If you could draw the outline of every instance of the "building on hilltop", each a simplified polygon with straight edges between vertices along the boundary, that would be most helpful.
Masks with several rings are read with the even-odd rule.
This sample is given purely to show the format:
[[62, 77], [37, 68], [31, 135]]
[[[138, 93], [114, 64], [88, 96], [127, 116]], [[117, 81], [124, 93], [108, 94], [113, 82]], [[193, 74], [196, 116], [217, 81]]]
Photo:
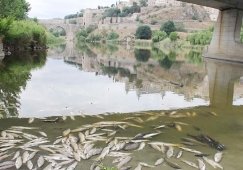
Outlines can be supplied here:
[[84, 12], [83, 21], [83, 25], [86, 27], [92, 25], [97, 25], [101, 19], [105, 9], [85, 9]]

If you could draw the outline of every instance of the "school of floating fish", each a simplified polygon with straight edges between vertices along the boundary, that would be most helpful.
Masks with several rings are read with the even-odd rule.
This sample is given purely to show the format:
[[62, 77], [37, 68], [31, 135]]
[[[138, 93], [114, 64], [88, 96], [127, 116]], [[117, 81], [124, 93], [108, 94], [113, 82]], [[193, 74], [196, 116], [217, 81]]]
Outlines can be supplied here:
[[[223, 151], [226, 147], [207, 135], [192, 135], [182, 138], [182, 142], [177, 144], [160, 141], [154, 141], [153, 138], [162, 134], [163, 129], [172, 127], [181, 132], [184, 126], [189, 125], [182, 122], [175, 122], [168, 124], [163, 124], [153, 127], [150, 133], [140, 133], [134, 136], [124, 137], [120, 137], [116, 134], [118, 130], [126, 132], [127, 128], [131, 127], [142, 129], [142, 123], [155, 120], [162, 116], [168, 116], [172, 118], [177, 118], [189, 116], [195, 116], [196, 113], [182, 113], [172, 112], [168, 114], [162, 112], [160, 113], [147, 113], [149, 117], [144, 119], [138, 116], [128, 117], [120, 121], [99, 121], [95, 123], [83, 125], [75, 129], [68, 129], [62, 132], [59, 137], [56, 137], [55, 141], [50, 141], [47, 134], [36, 127], [13, 126], [5, 130], [1, 131], [0, 142], [0, 170], [10, 169], [49, 170], [74, 170], [79, 164], [83, 164], [87, 160], [92, 160], [93, 164], [91, 165], [90, 170], [102, 170], [102, 161], [108, 158], [113, 160], [111, 165], [120, 170], [130, 170], [128, 169], [140, 170], [144, 168], [154, 168], [166, 165], [174, 169], [182, 169], [188, 167], [201, 170], [205, 170], [207, 165], [214, 168], [223, 169], [220, 163], [223, 157]], [[133, 153], [142, 151], [146, 147], [150, 147], [156, 152], [161, 153], [161, 157], [156, 160], [152, 163], [138, 162], [135, 168], [128, 165], [133, 159]], [[208, 155], [198, 150], [192, 149], [194, 145], [208, 146], [217, 150], [213, 158], [210, 159]], [[186, 160], [183, 156], [184, 151], [195, 156], [195, 160]], [[59, 118], [51, 120], [47, 119], [42, 121], [49, 122], [56, 122]], [[29, 123], [33, 123], [36, 119], [30, 118]], [[102, 116], [98, 115], [97, 118], [104, 119]], [[72, 121], [76, 118], [71, 116]], [[67, 117], [61, 118], [65, 121]], [[211, 114], [217, 116], [215, 112]], [[173, 162], [176, 158], [177, 162]]]

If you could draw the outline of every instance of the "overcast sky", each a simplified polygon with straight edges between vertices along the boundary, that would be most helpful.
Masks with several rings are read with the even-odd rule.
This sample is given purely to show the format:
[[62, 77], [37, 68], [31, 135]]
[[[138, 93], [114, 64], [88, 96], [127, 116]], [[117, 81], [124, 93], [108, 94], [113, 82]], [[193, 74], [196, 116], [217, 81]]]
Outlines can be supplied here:
[[98, 5], [103, 6], [110, 6], [111, 4], [115, 4], [117, 0], [27, 0], [31, 5], [31, 10], [29, 13], [29, 17], [36, 17], [40, 19], [49, 18], [63, 18], [65, 15], [75, 13], [81, 10], [81, 9], [90, 8], [97, 8]]

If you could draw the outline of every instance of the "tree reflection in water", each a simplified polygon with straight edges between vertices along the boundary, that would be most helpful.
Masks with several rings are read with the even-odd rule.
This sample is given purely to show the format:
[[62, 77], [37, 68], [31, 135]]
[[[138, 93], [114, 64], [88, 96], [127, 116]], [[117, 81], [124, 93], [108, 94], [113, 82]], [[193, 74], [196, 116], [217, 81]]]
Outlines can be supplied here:
[[0, 103], [1, 101], [0, 107], [6, 116], [14, 116], [18, 115], [18, 109], [20, 106], [20, 95], [21, 91], [25, 89], [28, 80], [31, 79], [31, 70], [35, 69], [39, 69], [43, 66], [45, 65], [46, 59], [46, 52], [41, 52], [29, 53], [25, 52], [25, 53], [10, 55], [12, 56], [5, 57], [1, 63], [0, 70]]

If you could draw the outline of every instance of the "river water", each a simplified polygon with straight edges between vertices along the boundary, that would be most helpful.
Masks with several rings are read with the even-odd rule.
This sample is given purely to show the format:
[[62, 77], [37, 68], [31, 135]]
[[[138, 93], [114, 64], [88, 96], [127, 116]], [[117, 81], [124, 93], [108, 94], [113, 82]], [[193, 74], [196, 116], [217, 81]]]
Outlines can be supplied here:
[[[128, 127], [129, 131], [118, 130], [115, 136], [126, 137], [133, 137], [139, 133], [158, 132], [154, 127], [164, 125], [168, 128], [160, 130], [161, 134], [149, 140], [154, 141], [173, 143], [182, 143], [182, 139], [191, 135], [198, 136], [202, 135], [208, 136], [223, 145], [223, 160], [220, 164], [226, 169], [233, 170], [243, 169], [242, 161], [243, 121], [242, 117], [243, 107], [243, 65], [239, 64], [208, 59], [202, 59], [201, 49], [189, 50], [160, 50], [155, 48], [143, 49], [135, 49], [131, 47], [94, 45], [90, 46], [80, 46], [76, 49], [63, 46], [50, 50], [46, 53], [24, 53], [20, 55], [14, 54], [3, 59], [0, 64], [0, 101], [1, 131], [14, 126], [30, 126], [37, 127], [47, 133], [49, 139], [52, 143], [66, 129], [74, 129], [83, 125], [96, 123], [102, 121], [129, 121], [142, 127]], [[152, 165], [162, 155], [147, 145], [141, 152], [135, 151], [132, 156], [132, 161], [128, 163], [134, 169], [139, 162], [145, 162]], [[209, 154], [208, 158], [213, 159], [213, 155], [222, 150], [207, 143], [203, 145], [194, 145], [188, 143], [184, 146]], [[28, 124], [28, 118], [38, 118], [76, 115], [75, 120], [69, 119], [52, 123], [43, 123], [42, 119], [36, 119], [33, 124]], [[183, 159], [197, 163], [197, 157], [190, 153], [184, 153]], [[168, 160], [177, 163], [183, 169], [195, 169], [174, 158]], [[88, 169], [94, 161], [89, 160], [78, 165], [79, 169]], [[102, 162], [109, 167], [115, 167], [110, 157]], [[146, 169], [173, 169], [166, 163], [162, 166]], [[214, 169], [211, 165], [206, 163], [206, 169]], [[179, 153], [179, 148], [174, 149], [174, 154]], [[31, 133], [37, 133], [34, 129]], [[98, 114], [102, 117], [94, 116]], [[43, 152], [38, 154], [47, 154]]]

